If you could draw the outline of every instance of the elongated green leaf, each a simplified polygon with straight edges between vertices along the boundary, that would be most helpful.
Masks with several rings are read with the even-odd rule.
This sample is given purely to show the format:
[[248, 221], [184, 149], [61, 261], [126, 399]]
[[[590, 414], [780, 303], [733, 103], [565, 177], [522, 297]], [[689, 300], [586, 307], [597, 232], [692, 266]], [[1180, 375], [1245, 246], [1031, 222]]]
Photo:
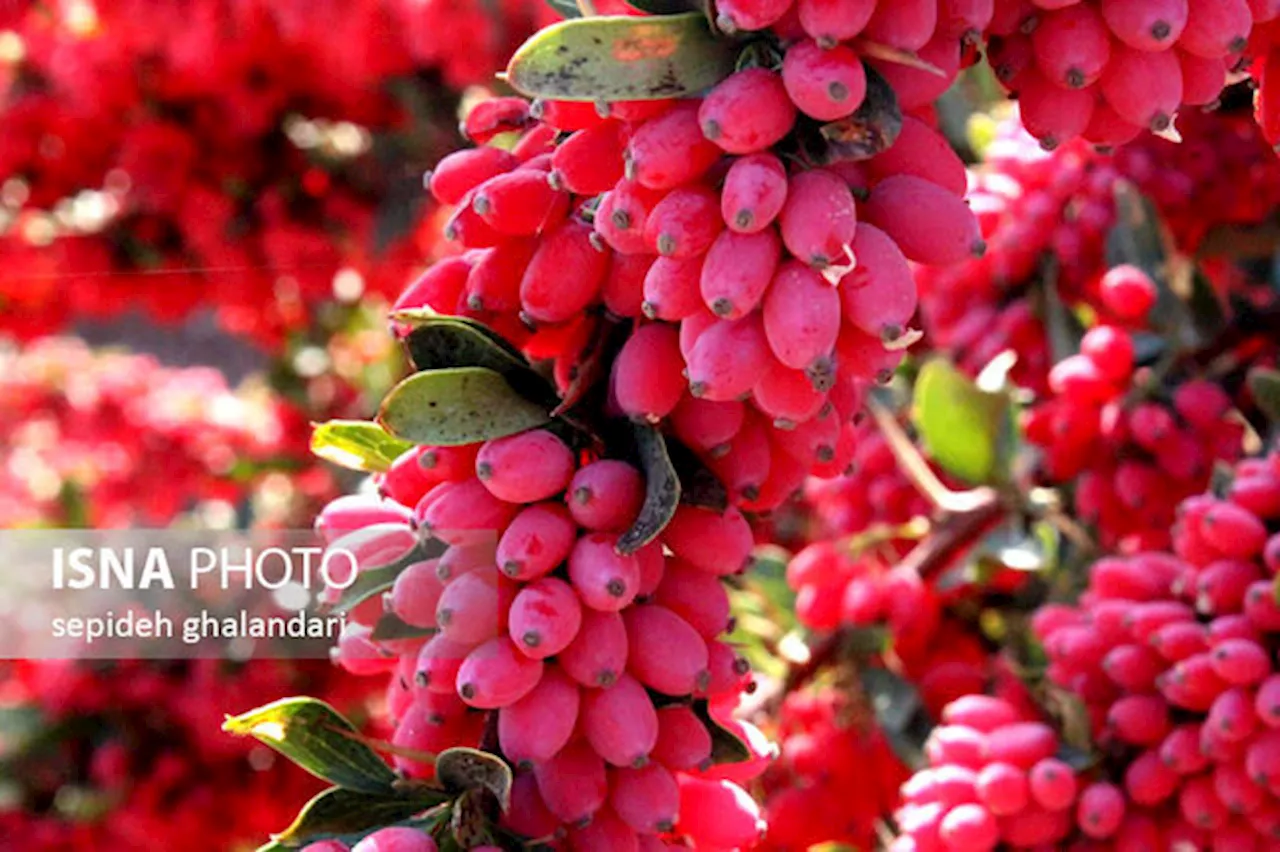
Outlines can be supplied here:
[[422, 787], [376, 795], [335, 787], [321, 792], [304, 805], [291, 825], [273, 837], [273, 844], [258, 850], [299, 848], [318, 840], [337, 839], [350, 844], [383, 827], [401, 823], [428, 809], [448, 801], [445, 792]]
[[390, 319], [415, 328], [441, 321], [464, 325], [486, 337], [497, 346], [507, 352], [517, 361], [524, 361], [524, 356], [520, 350], [487, 325], [471, 317], [442, 314], [428, 307], [419, 307], [399, 310], [392, 313]]
[[720, 724], [711, 714], [706, 700], [695, 700], [691, 708], [710, 733], [712, 741], [711, 761], [716, 764], [735, 763], [744, 762], [752, 758], [751, 749], [737, 734]]
[[987, 483], [1000, 478], [1007, 453], [1002, 447], [1010, 427], [1010, 397], [1006, 392], [994, 393], [980, 390], [975, 383], [946, 361], [938, 359], [924, 365], [917, 379], [913, 412], [913, 421], [929, 455], [948, 472], [971, 483]]
[[668, 454], [665, 439], [661, 432], [649, 425], [636, 424], [634, 430], [638, 454], [646, 480], [646, 490], [645, 499], [638, 517], [631, 527], [621, 537], [617, 545], [618, 551], [624, 554], [633, 553], [656, 538], [666, 526], [674, 515], [679, 503], [681, 492], [680, 480]]
[[705, 16], [697, 12], [657, 17], [604, 16], [564, 21], [538, 32], [514, 54], [507, 69], [507, 81], [516, 89], [527, 96], [570, 101], [604, 101], [676, 98], [698, 94], [733, 73], [734, 51], [728, 42], [715, 39]]
[[581, 13], [575, 0], [546, 0], [549, 6], [564, 18], [569, 19], [580, 17]]
[[280, 753], [312, 774], [344, 789], [374, 795], [389, 795], [397, 776], [373, 750], [350, 736], [358, 733], [355, 727], [327, 703], [310, 697], [295, 697], [282, 699], [238, 716], [228, 717], [222, 729], [240, 736], [252, 736]]
[[391, 391], [383, 402], [377, 420], [390, 434], [420, 443], [442, 446], [457, 446], [503, 437], [543, 425], [551, 419], [547, 409], [524, 398], [496, 371], [479, 367], [464, 367], [418, 373], [405, 379]]
[[559, 401], [552, 386], [531, 368], [525, 358], [471, 323], [463, 322], [455, 317], [437, 316], [422, 321], [407, 335], [404, 342], [414, 366], [421, 371], [431, 371], [450, 368], [473, 367], [487, 368], [502, 375], [515, 390], [527, 399], [553, 408]]
[[379, 640], [413, 639], [432, 636], [439, 631], [435, 628], [423, 628], [409, 624], [394, 613], [388, 612], [379, 619], [370, 635], [370, 639]]
[[1272, 425], [1273, 431], [1280, 422], [1280, 371], [1263, 368], [1254, 368], [1248, 375], [1248, 386], [1255, 403]]
[[387, 470], [393, 460], [414, 445], [390, 435], [377, 423], [366, 421], [344, 420], [332, 420], [315, 426], [311, 440], [311, 451], [317, 456], [347, 469], [369, 472], [379, 472]]
[[476, 789], [487, 790], [493, 794], [504, 812], [509, 808], [513, 775], [511, 769], [505, 762], [495, 755], [472, 748], [458, 747], [445, 750], [438, 755], [435, 764], [437, 781], [448, 791], [458, 793]]
[[910, 766], [918, 766], [923, 764], [923, 746], [933, 726], [916, 687], [896, 674], [882, 668], [866, 667], [860, 671], [861, 684], [875, 714], [879, 725], [897, 754]]

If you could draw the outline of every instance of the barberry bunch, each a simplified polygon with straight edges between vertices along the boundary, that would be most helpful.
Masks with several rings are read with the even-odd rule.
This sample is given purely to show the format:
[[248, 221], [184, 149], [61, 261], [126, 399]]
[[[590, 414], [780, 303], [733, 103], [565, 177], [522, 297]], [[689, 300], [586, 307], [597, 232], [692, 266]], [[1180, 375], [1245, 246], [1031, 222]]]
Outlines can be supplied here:
[[[504, 827], [526, 838], [565, 838], [572, 849], [662, 848], [661, 838], [690, 838], [701, 848], [749, 848], [762, 831], [757, 808], [738, 784], [762, 772], [770, 754], [757, 732], [730, 716], [750, 678], [745, 662], [719, 637], [729, 627], [729, 601], [721, 579], [745, 568], [754, 542], [742, 514], [681, 505], [658, 539], [636, 549], [623, 539], [641, 511], [646, 480], [627, 462], [601, 458], [581, 465], [571, 448], [549, 430], [534, 430], [476, 445], [451, 448], [420, 446], [406, 452], [380, 479], [381, 497], [341, 497], [322, 512], [316, 526], [336, 546], [367, 538], [362, 553], [405, 551], [427, 536], [448, 546], [440, 556], [408, 565], [385, 597], [385, 608], [403, 622], [432, 633], [430, 639], [378, 641], [371, 636], [384, 604], [377, 597], [352, 609], [353, 625], [334, 653], [338, 663], [357, 673], [393, 672], [388, 703], [396, 725], [392, 743], [415, 754], [485, 743], [518, 770]], [[755, 751], [748, 763], [712, 765], [712, 745], [722, 726], [729, 727]], [[397, 756], [396, 765], [410, 777], [431, 778], [434, 768], [414, 757]]]
[[[1170, 400], [1134, 396], [1133, 341], [1124, 329], [1101, 324], [1085, 333], [1080, 352], [1056, 364], [1048, 377], [1052, 397], [1028, 411], [1026, 438], [1043, 450], [1043, 475], [1052, 483], [1075, 481], [1075, 511], [1080, 518], [1096, 527], [1106, 549], [1132, 552], [1167, 547], [1175, 510], [1180, 500], [1202, 490], [1208, 483], [1216, 460], [1232, 461], [1241, 455], [1244, 425], [1226, 417], [1232, 399], [1218, 386], [1205, 380], [1187, 381], [1171, 389]], [[1112, 299], [1145, 302], [1156, 292], [1149, 278], [1137, 268], [1121, 266], [1110, 271], [1103, 284]]]
[[[1116, 834], [1125, 816], [1124, 796], [1113, 786], [1104, 782], [1090, 784], [1059, 756], [1063, 744], [1054, 728], [1001, 698], [976, 693], [956, 699], [942, 710], [940, 725], [934, 729], [924, 749], [930, 766], [919, 771], [901, 787], [902, 803], [895, 816], [901, 835], [888, 847], [896, 852], [920, 852], [937, 849], [952, 852], [986, 852], [998, 848], [1021, 849], [1068, 848], [1067, 841], [1079, 832], [1090, 838], [1108, 838]], [[1121, 849], [1162, 848], [1119, 845]]]
[[1216, 102], [1232, 71], [1242, 62], [1254, 24], [1275, 17], [1275, 4], [1242, 0], [1105, 0], [1065, 3], [1033, 3], [1026, 0], [998, 0], [988, 29], [990, 61], [1000, 82], [1018, 98], [1021, 121], [1043, 146], [1051, 149], [1079, 137], [1099, 146], [1116, 146], [1139, 137], [1146, 130], [1169, 134], [1181, 106], [1205, 106]]
[[[396, 307], [464, 313], [525, 341], [527, 353], [555, 356], [562, 389], [573, 383], [595, 312], [635, 324], [611, 365], [612, 403], [629, 417], [668, 424], [725, 481], [736, 504], [755, 511], [775, 508], [815, 469], [824, 476], [847, 467], [855, 444], [849, 420], [859, 408], [864, 387], [894, 368], [914, 336], [908, 327], [917, 304], [910, 262], [945, 264], [982, 252], [976, 221], [964, 202], [965, 167], [930, 121], [929, 104], [955, 76], [966, 26], [938, 18], [936, 4], [888, 5], [856, 16], [804, 5], [794, 17], [746, 3], [720, 7], [718, 25], [733, 32], [765, 31], [780, 42], [777, 60], [735, 72], [699, 99], [609, 103], [598, 110], [590, 103], [501, 99], [478, 105], [463, 126], [480, 147], [450, 155], [437, 166], [429, 182], [438, 202], [457, 206], [446, 231], [468, 251], [431, 269], [402, 296]], [[883, 131], [891, 139], [860, 153], [841, 153], [839, 141], [790, 157], [809, 135]], [[940, 66], [940, 73], [920, 70], [903, 57], [916, 49]], [[493, 144], [496, 133], [518, 130], [522, 135], [510, 149]], [[892, 102], [893, 120], [879, 115]]]
[[1274, 671], [1273, 644], [1280, 617], [1273, 589], [1276, 543], [1268, 529], [1280, 515], [1280, 459], [1274, 456], [1240, 462], [1225, 497], [1196, 496], [1181, 504], [1172, 553], [1151, 552], [1097, 561], [1091, 568], [1089, 586], [1077, 607], [1046, 607], [1034, 620], [1049, 659], [1048, 678], [1083, 701], [1102, 750], [1122, 758], [1125, 803], [1131, 812], [1150, 814], [1165, 831], [1177, 831], [1207, 849], [1211, 835], [1231, 839], [1232, 848], [1266, 848], [1280, 840], [1280, 789], [1275, 782], [1275, 692], [1280, 681]]

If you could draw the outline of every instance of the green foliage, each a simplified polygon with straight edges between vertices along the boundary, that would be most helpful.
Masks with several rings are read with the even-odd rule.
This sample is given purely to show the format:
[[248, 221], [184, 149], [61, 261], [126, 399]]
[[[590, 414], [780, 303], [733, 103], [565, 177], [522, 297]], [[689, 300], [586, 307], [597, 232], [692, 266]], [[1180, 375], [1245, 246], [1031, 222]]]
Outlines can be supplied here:
[[373, 422], [349, 420], [332, 420], [314, 427], [309, 449], [317, 456], [347, 469], [368, 472], [381, 472], [387, 470], [393, 460], [414, 445], [390, 435], [378, 424]]
[[418, 316], [413, 322], [415, 326], [405, 339], [405, 346], [416, 369], [420, 371], [432, 371], [450, 368], [479, 367], [499, 373], [515, 390], [527, 399], [552, 408], [559, 402], [553, 387], [530, 367], [525, 357], [502, 338], [480, 323], [466, 318], [437, 315]]
[[672, 519], [680, 502], [681, 484], [668, 452], [664, 436], [653, 426], [637, 424], [633, 427], [637, 453], [646, 484], [645, 499], [637, 519], [618, 541], [617, 550], [624, 554], [633, 553], [655, 539]]
[[932, 360], [922, 367], [916, 383], [912, 419], [929, 455], [949, 473], [970, 483], [979, 484], [1001, 481], [1006, 478], [1011, 460], [1011, 399], [1009, 393], [985, 391], [945, 360]]
[[409, 789], [372, 794], [335, 787], [327, 789], [311, 799], [287, 828], [273, 836], [273, 842], [259, 848], [258, 852], [274, 852], [278, 850], [299, 848], [320, 840], [337, 839], [351, 845], [368, 834], [388, 826], [402, 824], [419, 814], [446, 801], [447, 797], [443, 792], [422, 786]]
[[228, 717], [223, 726], [225, 731], [242, 736], [251, 736], [280, 753], [312, 774], [346, 790], [375, 796], [390, 793], [398, 777], [374, 751], [358, 739], [358, 730], [336, 710], [325, 702], [309, 697], [285, 698], [238, 716]]
[[918, 767], [924, 764], [923, 745], [933, 726], [916, 687], [906, 679], [883, 668], [867, 667], [860, 670], [861, 684], [881, 729], [900, 758], [909, 766]]
[[446, 750], [437, 757], [435, 768], [438, 782], [449, 792], [459, 794], [475, 790], [487, 790], [496, 798], [502, 811], [508, 810], [510, 803], [510, 793], [513, 782], [513, 775], [509, 766], [495, 755], [475, 749], [459, 747]]
[[570, 101], [601, 102], [674, 98], [694, 96], [733, 73], [735, 52], [730, 43], [715, 38], [705, 16], [700, 11], [654, 18], [621, 16], [604, 16], [563, 21], [538, 32], [514, 54], [507, 69], [507, 80], [516, 90], [527, 96]]
[[551, 418], [547, 408], [527, 399], [514, 389], [500, 373], [483, 367], [460, 367], [417, 373], [398, 384], [384, 400], [378, 414], [378, 422], [393, 435], [419, 443], [441, 446], [459, 446], [507, 436], [546, 424]]

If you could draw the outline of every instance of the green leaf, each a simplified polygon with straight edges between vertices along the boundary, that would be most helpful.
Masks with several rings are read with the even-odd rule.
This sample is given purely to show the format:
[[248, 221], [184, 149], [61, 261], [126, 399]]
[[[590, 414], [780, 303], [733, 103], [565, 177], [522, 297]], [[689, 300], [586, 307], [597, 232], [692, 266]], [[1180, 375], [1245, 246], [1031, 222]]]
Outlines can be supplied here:
[[507, 81], [518, 91], [527, 96], [570, 101], [595, 101], [642, 100], [688, 97], [709, 88], [734, 72], [734, 50], [728, 42], [715, 39], [703, 13], [691, 13], [659, 17], [605, 16], [564, 21], [537, 32], [514, 54], [507, 69]]
[[252, 736], [280, 753], [312, 774], [344, 789], [374, 795], [389, 795], [397, 777], [390, 767], [368, 746], [351, 738], [359, 731], [329, 704], [310, 697], [295, 697], [282, 699], [238, 716], [228, 717], [222, 729], [239, 736]]
[[1051, 261], [1043, 276], [1040, 291], [1043, 315], [1052, 358], [1055, 363], [1079, 352], [1080, 344], [1084, 334], [1084, 329], [1079, 319], [1063, 302], [1057, 285], [1058, 269], [1056, 261]]
[[930, 456], [948, 472], [971, 483], [988, 483], [1001, 478], [1008, 460], [1006, 446], [1010, 419], [1011, 399], [1007, 392], [995, 393], [982, 391], [966, 376], [946, 361], [936, 358], [923, 366], [917, 379], [913, 411], [913, 422]]
[[511, 787], [513, 783], [513, 775], [510, 767], [500, 758], [493, 754], [472, 748], [458, 747], [445, 750], [436, 757], [435, 767], [437, 780], [448, 792], [459, 793], [479, 789], [487, 790], [493, 794], [504, 812], [509, 808]]
[[378, 414], [378, 422], [391, 434], [420, 443], [442, 446], [459, 446], [507, 436], [546, 424], [551, 418], [546, 408], [524, 398], [496, 371], [480, 367], [463, 367], [416, 373], [395, 386], [384, 400]]
[[394, 613], [388, 612], [379, 619], [370, 635], [370, 639], [381, 640], [412, 639], [432, 636], [439, 631], [435, 628], [422, 628], [407, 623]]
[[634, 432], [638, 455], [646, 481], [645, 499], [636, 521], [619, 539], [617, 549], [620, 553], [631, 554], [655, 539], [670, 521], [677, 509], [681, 493], [680, 480], [668, 454], [664, 435], [654, 427], [646, 424], [635, 424]]
[[414, 445], [390, 435], [377, 423], [367, 421], [345, 420], [331, 420], [313, 427], [310, 449], [317, 456], [347, 469], [369, 472], [381, 472], [387, 470], [393, 460]]
[[728, 508], [729, 502], [727, 489], [721, 481], [698, 456], [674, 438], [667, 437], [666, 446], [670, 458], [679, 475], [680, 483], [680, 503], [722, 513]]
[[1254, 401], [1257, 406], [1274, 428], [1276, 424], [1280, 424], [1280, 371], [1263, 368], [1255, 368], [1248, 373], [1248, 386]]
[[289, 827], [273, 837], [273, 842], [257, 851], [298, 848], [319, 840], [338, 839], [351, 845], [366, 835], [384, 827], [401, 823], [428, 809], [447, 801], [447, 795], [440, 791], [419, 786], [410, 790], [373, 794], [335, 787], [321, 792], [305, 804]]
[[426, 306], [399, 310], [392, 313], [390, 319], [415, 328], [443, 321], [464, 325], [487, 338], [497, 346], [510, 354], [515, 361], [524, 362], [526, 358], [521, 351], [502, 336], [485, 324], [471, 317], [442, 314]]
[[575, 0], [546, 0], [548, 5], [565, 19], [571, 19], [581, 17], [581, 12]]
[[861, 684], [881, 728], [897, 753], [908, 765], [919, 766], [923, 761], [923, 746], [933, 726], [916, 687], [908, 681], [884, 668], [864, 667], [859, 674]]
[[1221, 302], [1214, 291], [1212, 283], [1197, 265], [1190, 273], [1190, 290], [1186, 300], [1186, 306], [1189, 312], [1192, 327], [1199, 341], [1204, 345], [1214, 340], [1226, 329], [1228, 322]]
[[433, 539], [421, 543], [395, 562], [382, 567], [373, 567], [361, 570], [352, 584], [343, 590], [338, 601], [332, 608], [340, 612], [346, 612], [368, 599], [391, 588], [398, 576], [410, 565], [442, 555], [446, 547], [443, 542]]
[[554, 408], [559, 401], [552, 386], [531, 368], [525, 358], [473, 324], [448, 316], [432, 316], [417, 322], [404, 341], [412, 362], [418, 371], [433, 371], [450, 368], [481, 367], [499, 373], [516, 391], [529, 400]]
[[739, 763], [752, 759], [752, 753], [748, 745], [734, 733], [720, 724], [710, 713], [707, 700], [695, 700], [690, 707], [697, 717], [703, 722], [711, 736], [712, 742], [711, 760], [713, 764]]

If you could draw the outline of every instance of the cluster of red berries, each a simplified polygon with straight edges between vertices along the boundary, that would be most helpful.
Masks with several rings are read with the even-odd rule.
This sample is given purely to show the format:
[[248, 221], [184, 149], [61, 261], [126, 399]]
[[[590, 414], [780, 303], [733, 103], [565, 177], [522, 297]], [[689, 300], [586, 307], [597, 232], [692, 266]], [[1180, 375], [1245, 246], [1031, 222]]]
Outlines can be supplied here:
[[875, 848], [877, 821], [896, 807], [896, 787], [907, 779], [907, 770], [864, 708], [859, 708], [843, 690], [829, 687], [786, 695], [776, 721], [780, 758], [763, 777], [768, 833], [761, 849], [783, 852], [807, 849], [825, 843], [844, 843], [860, 848]]
[[[494, 9], [479, 0], [449, 3], [370, 0], [341, 4], [321, 25], [306, 4], [253, 2], [233, 5], [202, 1], [171, 10], [162, 4], [66, 3], [19, 12], [0, 49], [0, 113], [7, 129], [0, 147], [0, 219], [2, 331], [23, 338], [62, 330], [78, 317], [109, 316], [135, 306], [166, 322], [181, 319], [202, 306], [214, 306], [224, 327], [274, 347], [291, 331], [307, 326], [318, 303], [355, 300], [364, 292], [389, 296], [438, 237], [429, 219], [379, 203], [452, 140], [454, 88], [483, 81], [517, 43], [552, 14], [540, 1], [507, 0]], [[443, 106], [428, 114], [416, 114], [407, 100], [396, 98], [397, 87], [430, 85]], [[387, 151], [412, 149], [415, 158], [387, 157]]]
[[[743, 509], [776, 508], [812, 471], [831, 476], [847, 467], [854, 449], [851, 419], [867, 384], [893, 370], [913, 336], [908, 327], [917, 303], [910, 262], [945, 264], [982, 252], [976, 220], [964, 202], [965, 167], [931, 123], [928, 104], [954, 76], [966, 27], [936, 19], [936, 4], [890, 5], [858, 17], [804, 3], [780, 24], [791, 3], [778, 4], [777, 16], [750, 2], [719, 7], [720, 25], [737, 31], [773, 28], [787, 46], [779, 68], [750, 67], [731, 75], [700, 99], [615, 103], [600, 111], [593, 104], [499, 99], [479, 104], [463, 123], [478, 148], [454, 153], [440, 162], [429, 182], [437, 200], [457, 207], [445, 231], [468, 251], [431, 269], [400, 298], [398, 308], [422, 306], [475, 316], [525, 344], [530, 355], [553, 354], [562, 389], [571, 384], [598, 309], [636, 324], [612, 365], [612, 401], [623, 414], [653, 422], [668, 420], [673, 433], [706, 459]], [[800, 123], [849, 120], [867, 96], [867, 66], [878, 71], [908, 112], [893, 147], [862, 162], [834, 160], [826, 166], [781, 157]], [[935, 42], [956, 55], [942, 76], [875, 58], [859, 39], [904, 52]], [[501, 131], [522, 133], [511, 150], [485, 144]]]
[[1216, 102], [1232, 70], [1241, 64], [1255, 20], [1268, 20], [1280, 12], [1276, 3], [1235, 0], [1092, 0], [1065, 3], [998, 0], [989, 29], [990, 62], [1002, 84], [1017, 96], [1022, 124], [1048, 149], [1080, 137], [1098, 146], [1116, 146], [1137, 138], [1146, 130], [1169, 132], [1180, 106], [1203, 106]]
[[1100, 748], [1124, 759], [1123, 799], [1130, 812], [1149, 815], [1168, 831], [1176, 831], [1202, 848], [1262, 849], [1280, 842], [1280, 778], [1276, 772], [1280, 740], [1272, 730], [1280, 725], [1280, 680], [1274, 661], [1275, 634], [1280, 628], [1280, 610], [1273, 588], [1280, 542], [1268, 529], [1280, 516], [1280, 456], [1241, 462], [1225, 498], [1203, 495], [1183, 501], [1174, 534], [1173, 552], [1151, 552], [1097, 561], [1091, 568], [1089, 586], [1076, 607], [1049, 606], [1038, 612], [1034, 624], [1049, 659], [1048, 678], [1084, 702]]
[[902, 803], [895, 816], [900, 834], [889, 847], [894, 852], [988, 852], [995, 849], [1094, 849], [1087, 844], [1064, 845], [1074, 836], [1109, 838], [1116, 834], [1116, 845], [1100, 847], [1129, 850], [1177, 847], [1135, 845], [1126, 821], [1124, 793], [1103, 781], [1090, 783], [1059, 757], [1062, 745], [1055, 729], [1004, 699], [978, 693], [961, 697], [946, 706], [924, 749], [930, 766], [918, 772], [901, 787]]
[[[751, 679], [748, 666], [720, 636], [730, 626], [729, 600], [721, 579], [747, 567], [753, 545], [749, 524], [735, 508], [721, 513], [682, 504], [660, 538], [634, 550], [619, 540], [635, 521], [644, 500], [644, 476], [627, 462], [601, 458], [581, 465], [572, 450], [551, 431], [535, 430], [462, 448], [417, 447], [405, 453], [379, 480], [380, 496], [341, 497], [320, 514], [316, 526], [328, 540], [356, 546], [362, 555], [403, 553], [427, 536], [448, 545], [443, 555], [406, 567], [384, 599], [373, 598], [351, 610], [352, 622], [334, 654], [339, 664], [356, 673], [393, 673], [388, 701], [396, 725], [393, 744], [422, 753], [478, 743], [496, 713], [496, 742], [491, 745], [518, 770], [506, 827], [527, 838], [560, 837], [577, 850], [664, 848], [664, 838], [692, 838], [701, 849], [750, 847], [761, 833], [758, 809], [739, 785], [762, 772], [771, 753], [756, 730], [730, 716]], [[747, 763], [712, 765], [710, 719], [737, 732], [756, 754]], [[434, 635], [382, 643], [369, 637], [384, 608], [404, 622]], [[433, 767], [397, 755], [396, 766], [412, 777], [430, 777]], [[696, 712], [705, 701], [709, 717]]]
[[[1134, 398], [1133, 388], [1142, 384], [1134, 375], [1132, 338], [1123, 328], [1098, 324], [1084, 335], [1080, 354], [1069, 356], [1054, 366], [1048, 377], [1052, 396], [1029, 410], [1024, 427], [1027, 440], [1043, 450], [1041, 472], [1051, 483], [1075, 482], [1075, 515], [1096, 527], [1107, 551], [1133, 552], [1169, 546], [1169, 531], [1179, 501], [1202, 490], [1208, 483], [1216, 460], [1234, 461], [1242, 452], [1243, 425], [1226, 417], [1232, 400], [1217, 384], [1203, 380], [1186, 381], [1173, 389], [1170, 403], [1154, 398]], [[1124, 300], [1150, 305], [1156, 290], [1147, 275], [1134, 267], [1121, 266], [1110, 270], [1103, 279], [1104, 297], [1118, 304]]]
[[[1051, 273], [1058, 297], [1069, 307], [1086, 304], [1108, 322], [1133, 327], [1133, 317], [1114, 312], [1102, 292], [1106, 236], [1117, 219], [1113, 191], [1117, 180], [1127, 181], [1152, 200], [1178, 251], [1191, 255], [1201, 251], [1209, 234], [1224, 227], [1251, 226], [1265, 221], [1280, 199], [1280, 166], [1253, 121], [1237, 111], [1182, 115], [1177, 122], [1184, 140], [1177, 144], [1153, 137], [1142, 138], [1105, 157], [1078, 141], [1044, 153], [1016, 123], [1005, 123], [985, 151], [983, 167], [970, 173], [969, 203], [977, 214], [988, 249], [984, 257], [943, 267], [920, 267], [916, 270], [921, 296], [921, 316], [931, 346], [948, 353], [968, 372], [975, 374], [1000, 352], [1010, 348], [1019, 355], [1010, 377], [1019, 385], [1043, 393], [1052, 361], [1045, 329], [1044, 295], [1037, 292], [1043, 276]], [[1210, 257], [1204, 267], [1218, 291], [1243, 293], [1248, 289]], [[1045, 260], [1052, 260], [1052, 273], [1046, 272]]]
[[323, 662], [255, 661], [241, 666], [213, 660], [158, 662], [13, 661], [0, 668], [0, 708], [14, 714], [33, 713], [37, 724], [22, 737], [9, 728], [0, 749], [6, 768], [6, 800], [0, 807], [0, 833], [14, 849], [182, 848], [210, 852], [251, 846], [263, 836], [288, 824], [300, 806], [320, 789], [320, 784], [262, 746], [219, 732], [224, 706], [255, 706], [297, 691], [308, 691], [346, 710], [359, 709], [364, 687]]
[[[207, 368], [166, 369], [149, 356], [94, 352], [77, 340], [49, 337], [22, 350], [0, 354], [0, 415], [11, 427], [0, 441], [0, 526], [69, 525], [103, 528], [164, 525], [202, 501], [222, 500], [234, 504], [247, 495], [261, 478], [247, 469], [307, 457], [307, 425], [279, 401], [231, 390], [219, 372]], [[298, 487], [323, 494], [332, 492], [329, 472], [314, 466], [299, 477]], [[165, 459], [162, 472], [155, 465], [158, 458]]]

